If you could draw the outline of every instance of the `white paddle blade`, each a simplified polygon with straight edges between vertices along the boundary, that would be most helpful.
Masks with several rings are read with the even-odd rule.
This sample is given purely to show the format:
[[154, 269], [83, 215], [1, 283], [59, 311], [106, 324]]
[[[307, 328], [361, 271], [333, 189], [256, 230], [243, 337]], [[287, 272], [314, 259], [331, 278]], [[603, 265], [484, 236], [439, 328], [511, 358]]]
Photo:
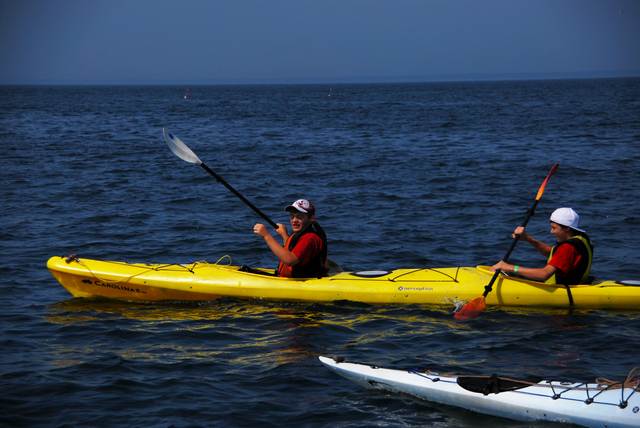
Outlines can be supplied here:
[[163, 128], [163, 137], [168, 146], [173, 153], [178, 157], [187, 162], [198, 165], [202, 165], [202, 162], [196, 154], [184, 143], [177, 137], [169, 132], [167, 129]]

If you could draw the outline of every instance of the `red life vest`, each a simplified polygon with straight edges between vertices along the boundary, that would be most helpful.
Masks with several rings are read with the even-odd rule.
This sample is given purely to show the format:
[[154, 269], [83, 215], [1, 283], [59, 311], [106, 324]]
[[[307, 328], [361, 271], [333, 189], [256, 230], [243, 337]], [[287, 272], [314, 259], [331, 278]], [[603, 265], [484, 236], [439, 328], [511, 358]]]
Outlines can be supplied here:
[[[313, 222], [300, 231], [290, 236], [285, 245], [289, 252], [293, 250], [303, 235], [310, 233], [317, 235], [322, 241], [322, 250], [313, 258], [305, 263], [298, 263], [292, 267], [292, 278], [319, 278], [327, 275], [328, 271], [327, 266], [327, 256], [328, 252], [326, 235], [324, 231], [317, 222]], [[278, 276], [280, 276], [285, 264], [280, 262], [277, 269]]]

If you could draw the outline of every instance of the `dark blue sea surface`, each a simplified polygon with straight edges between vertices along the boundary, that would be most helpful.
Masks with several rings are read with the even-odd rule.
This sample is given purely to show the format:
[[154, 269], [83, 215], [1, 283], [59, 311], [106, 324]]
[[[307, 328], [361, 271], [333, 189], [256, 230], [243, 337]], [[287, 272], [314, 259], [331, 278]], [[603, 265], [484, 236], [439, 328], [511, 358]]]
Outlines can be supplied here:
[[[498, 261], [510, 246], [510, 232], [521, 222], [551, 164], [560, 163], [527, 230], [537, 238], [549, 241], [548, 216], [558, 206], [572, 206], [595, 243], [594, 275], [601, 278], [640, 280], [640, 79], [379, 85], [251, 86], [192, 87], [192, 100], [183, 99], [185, 87], [0, 87], [1, 270], [0, 301], [0, 426], [343, 426], [523, 427], [532, 426], [363, 389], [327, 371], [317, 360], [318, 355], [340, 356], [382, 366], [590, 381], [597, 376], [620, 378], [639, 363], [640, 312], [509, 309], [490, 308], [474, 322], [455, 322], [450, 307], [369, 305], [346, 302], [323, 304], [225, 300], [198, 304], [140, 304], [74, 299], [45, 270], [48, 257], [75, 253], [86, 258], [178, 263], [231, 256], [235, 264], [274, 266], [275, 258], [251, 229], [260, 218], [202, 170], [175, 157], [160, 138], [164, 126], [182, 139], [211, 167], [277, 222], [288, 222], [284, 207], [300, 196], [313, 200], [330, 241], [330, 257], [347, 270], [488, 264]], [[540, 267], [545, 262], [525, 243], [520, 243], [511, 260]]]

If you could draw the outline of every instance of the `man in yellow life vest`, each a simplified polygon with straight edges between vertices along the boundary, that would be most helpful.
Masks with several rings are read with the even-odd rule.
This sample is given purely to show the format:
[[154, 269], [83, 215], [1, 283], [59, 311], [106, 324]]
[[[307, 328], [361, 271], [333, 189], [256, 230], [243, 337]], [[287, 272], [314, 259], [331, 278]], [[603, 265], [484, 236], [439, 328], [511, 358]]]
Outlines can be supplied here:
[[550, 233], [555, 236], [558, 244], [551, 246], [537, 240], [525, 232], [524, 228], [520, 226], [514, 230], [513, 236], [528, 242], [547, 258], [547, 264], [540, 268], [531, 268], [512, 264], [501, 261], [497, 263], [492, 267], [494, 271], [498, 269], [509, 274], [514, 274], [527, 279], [547, 283], [569, 285], [591, 283], [589, 278], [593, 256], [593, 247], [588, 236], [585, 231], [579, 228], [579, 214], [571, 208], [562, 207], [555, 210], [550, 217]]

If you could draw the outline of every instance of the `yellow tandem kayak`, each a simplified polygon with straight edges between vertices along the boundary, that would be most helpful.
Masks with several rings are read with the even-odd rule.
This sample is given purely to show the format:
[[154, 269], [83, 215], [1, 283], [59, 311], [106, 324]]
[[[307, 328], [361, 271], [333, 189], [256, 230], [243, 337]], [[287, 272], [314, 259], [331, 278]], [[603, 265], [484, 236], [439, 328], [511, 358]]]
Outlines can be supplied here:
[[[85, 298], [98, 297], [141, 302], [172, 301], [209, 301], [224, 297], [289, 301], [306, 301], [323, 302], [345, 300], [374, 304], [442, 304], [451, 305], [478, 297], [493, 274], [488, 266], [398, 269], [387, 271], [344, 272], [323, 278], [301, 279], [283, 278], [267, 275], [271, 270], [265, 269], [245, 271], [243, 267], [202, 262], [187, 264], [150, 264], [95, 260], [71, 257], [56, 257], [49, 258], [47, 265], [52, 274], [72, 296]], [[587, 285], [564, 286], [552, 285], [501, 275], [494, 284], [493, 291], [487, 298], [487, 304], [502, 306], [565, 307], [589, 308], [610, 309], [640, 309], [640, 284], [636, 281], [628, 282], [600, 281]]]

